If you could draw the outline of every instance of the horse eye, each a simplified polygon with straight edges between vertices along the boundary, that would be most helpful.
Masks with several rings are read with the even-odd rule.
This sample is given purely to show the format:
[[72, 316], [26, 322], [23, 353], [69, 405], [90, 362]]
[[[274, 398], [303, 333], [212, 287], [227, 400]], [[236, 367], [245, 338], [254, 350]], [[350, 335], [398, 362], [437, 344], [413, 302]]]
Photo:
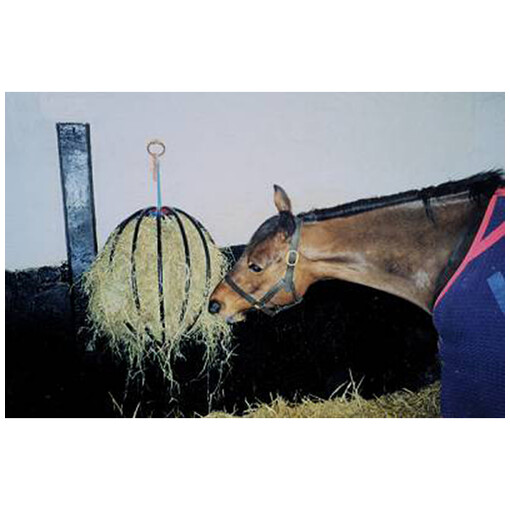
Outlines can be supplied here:
[[252, 263], [250, 264], [249, 265], [249, 269], [253, 272], [258, 273], [262, 271], [262, 268], [256, 264]]

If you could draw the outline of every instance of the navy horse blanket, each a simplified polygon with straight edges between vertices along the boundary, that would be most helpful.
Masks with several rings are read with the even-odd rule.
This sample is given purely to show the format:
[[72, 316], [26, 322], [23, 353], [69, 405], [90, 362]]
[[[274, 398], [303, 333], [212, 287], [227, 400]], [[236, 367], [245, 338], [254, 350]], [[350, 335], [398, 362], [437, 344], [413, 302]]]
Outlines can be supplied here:
[[440, 337], [439, 348], [441, 363], [441, 412], [444, 417], [505, 417], [504, 342], [505, 297], [504, 292], [505, 270], [504, 224], [505, 196], [504, 189], [498, 189], [492, 197], [479, 229], [465, 258], [436, 301], [433, 312], [434, 322]]

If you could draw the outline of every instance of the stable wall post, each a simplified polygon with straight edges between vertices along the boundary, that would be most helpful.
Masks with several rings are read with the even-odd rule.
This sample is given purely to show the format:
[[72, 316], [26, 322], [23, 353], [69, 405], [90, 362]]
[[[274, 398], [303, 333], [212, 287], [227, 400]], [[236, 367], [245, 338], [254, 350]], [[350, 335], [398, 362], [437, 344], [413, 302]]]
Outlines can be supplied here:
[[72, 287], [72, 298], [75, 321], [78, 330], [84, 322], [86, 301], [81, 290], [81, 279], [83, 275], [89, 268], [97, 254], [96, 225], [93, 186], [91, 149], [89, 124], [81, 123], [57, 123], [57, 131], [61, 181], [63, 197], [67, 251]]

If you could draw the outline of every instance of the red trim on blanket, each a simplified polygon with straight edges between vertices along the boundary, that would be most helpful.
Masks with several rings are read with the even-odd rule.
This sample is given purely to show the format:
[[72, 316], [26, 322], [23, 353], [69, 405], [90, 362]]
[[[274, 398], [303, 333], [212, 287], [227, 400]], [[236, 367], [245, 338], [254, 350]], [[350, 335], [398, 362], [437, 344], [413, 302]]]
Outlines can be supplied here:
[[433, 308], [437, 307], [441, 300], [451, 287], [456, 280], [462, 273], [470, 262], [487, 250], [505, 235], [505, 221], [501, 224], [486, 237], [484, 238], [485, 233], [490, 222], [498, 197], [505, 197], [505, 188], [499, 188], [492, 196], [479, 229], [471, 246], [466, 256], [446, 285], [441, 292], [434, 305]]

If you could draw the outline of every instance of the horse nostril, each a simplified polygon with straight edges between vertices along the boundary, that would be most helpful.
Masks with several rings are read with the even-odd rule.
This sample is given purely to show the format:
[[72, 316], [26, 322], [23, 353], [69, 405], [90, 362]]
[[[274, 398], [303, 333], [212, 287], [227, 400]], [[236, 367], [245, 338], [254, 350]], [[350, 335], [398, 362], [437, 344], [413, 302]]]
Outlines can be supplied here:
[[221, 307], [221, 305], [218, 301], [212, 300], [209, 302], [209, 306], [208, 309], [211, 314], [216, 314], [220, 311]]

